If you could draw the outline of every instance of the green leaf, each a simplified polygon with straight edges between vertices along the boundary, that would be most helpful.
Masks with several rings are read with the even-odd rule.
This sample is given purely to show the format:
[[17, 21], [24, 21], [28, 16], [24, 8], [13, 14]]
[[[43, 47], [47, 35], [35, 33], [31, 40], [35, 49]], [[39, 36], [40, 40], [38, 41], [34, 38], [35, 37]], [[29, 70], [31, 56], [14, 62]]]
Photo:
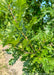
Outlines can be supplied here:
[[16, 61], [15, 59], [10, 59], [9, 61], [9, 65], [13, 65]]

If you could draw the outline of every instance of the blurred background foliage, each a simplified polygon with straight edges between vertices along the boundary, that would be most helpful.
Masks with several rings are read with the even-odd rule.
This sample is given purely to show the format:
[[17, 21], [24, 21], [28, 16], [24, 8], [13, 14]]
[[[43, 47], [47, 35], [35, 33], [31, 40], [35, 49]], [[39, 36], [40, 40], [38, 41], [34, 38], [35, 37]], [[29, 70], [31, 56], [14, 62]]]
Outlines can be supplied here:
[[14, 58], [9, 61], [10, 66], [11, 65], [13, 65], [20, 56], [22, 56], [21, 60], [24, 61], [24, 65], [22, 66], [24, 66], [23, 70], [24, 72], [29, 74], [30, 73], [35, 75], [35, 73], [45, 73], [50, 75], [50, 73], [54, 73], [54, 0], [0, 0], [0, 39], [2, 40], [3, 46], [10, 44], [11, 44], [11, 48], [10, 48], [6, 50], [8, 54], [12, 54], [13, 57]]

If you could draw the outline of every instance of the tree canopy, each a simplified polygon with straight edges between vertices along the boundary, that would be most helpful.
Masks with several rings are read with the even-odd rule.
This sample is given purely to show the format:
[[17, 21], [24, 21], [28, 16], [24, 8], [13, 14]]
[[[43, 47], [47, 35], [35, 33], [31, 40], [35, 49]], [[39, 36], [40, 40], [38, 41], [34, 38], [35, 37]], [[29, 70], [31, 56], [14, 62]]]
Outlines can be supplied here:
[[23, 70], [24, 72], [29, 74], [30, 72], [31, 74], [32, 75], [33, 72], [34, 74], [35, 75], [35, 73], [44, 73], [49, 74], [54, 72], [54, 0], [0, 0], [0, 38], [3, 42], [3, 46], [10, 44], [11, 46], [12, 47], [6, 50], [8, 52], [6, 53], [12, 54], [13, 58], [14, 59], [10, 59], [9, 64], [12, 65], [13, 65], [20, 56], [22, 57], [21, 60], [22, 61], [24, 61]]

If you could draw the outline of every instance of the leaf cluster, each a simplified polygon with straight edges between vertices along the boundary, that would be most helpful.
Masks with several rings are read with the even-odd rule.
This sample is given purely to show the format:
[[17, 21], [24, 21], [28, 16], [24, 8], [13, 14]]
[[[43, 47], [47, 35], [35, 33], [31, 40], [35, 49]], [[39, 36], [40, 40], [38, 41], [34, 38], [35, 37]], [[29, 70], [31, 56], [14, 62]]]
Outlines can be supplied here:
[[13, 57], [14, 58], [9, 61], [10, 66], [11, 65], [13, 65], [21, 55], [21, 58], [22, 56], [21, 61], [24, 61], [24, 65], [22, 66], [24, 66], [23, 70], [24, 72], [30, 74], [28, 73], [32, 74], [34, 73], [34, 75], [35, 75], [35, 73], [44, 73], [49, 74], [54, 72], [54, 5], [53, 7], [54, 1], [52, 0], [49, 3], [49, 0], [43, 0], [45, 1], [41, 0], [3, 0], [1, 1], [0, 2], [0, 38], [3, 42], [3, 46], [10, 44], [11, 46], [12, 47], [8, 49], [5, 51], [9, 54], [12, 54]]

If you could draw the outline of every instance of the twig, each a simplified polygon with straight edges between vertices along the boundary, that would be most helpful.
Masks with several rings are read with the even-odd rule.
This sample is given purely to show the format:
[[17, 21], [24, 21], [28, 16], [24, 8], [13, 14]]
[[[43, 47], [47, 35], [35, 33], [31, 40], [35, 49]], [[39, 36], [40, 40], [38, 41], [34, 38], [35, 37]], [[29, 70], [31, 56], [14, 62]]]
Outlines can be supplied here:
[[[20, 51], [25, 52], [27, 54], [34, 54], [36, 53], [28, 52], [24, 51], [26, 50], [20, 49]], [[15, 48], [18, 50], [20, 48], [14, 47]]]
[[[10, 7], [10, 4], [8, 7], [11, 13], [11, 14], [17, 24], [17, 20], [15, 18], [15, 16], [14, 16]], [[28, 41], [27, 35], [26, 37], [25, 34], [22, 32], [21, 32], [23, 36], [24, 36], [27, 41]], [[34, 52], [35, 52], [35, 51], [30, 43], [30, 46]]]

